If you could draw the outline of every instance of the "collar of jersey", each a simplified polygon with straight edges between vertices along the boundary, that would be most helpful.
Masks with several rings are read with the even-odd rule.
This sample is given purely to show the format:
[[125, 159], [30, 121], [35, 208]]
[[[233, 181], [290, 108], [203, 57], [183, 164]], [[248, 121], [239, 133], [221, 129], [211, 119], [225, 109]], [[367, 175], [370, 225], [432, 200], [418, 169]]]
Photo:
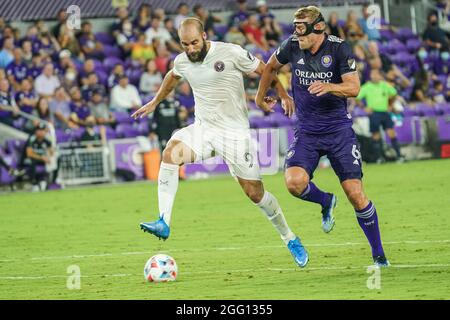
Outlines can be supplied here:
[[322, 43], [318, 49], [313, 55], [309, 49], [308, 51], [311, 56], [315, 56], [320, 53], [326, 44], [327, 43], [328, 35], [327, 33], [324, 33], [324, 39]]

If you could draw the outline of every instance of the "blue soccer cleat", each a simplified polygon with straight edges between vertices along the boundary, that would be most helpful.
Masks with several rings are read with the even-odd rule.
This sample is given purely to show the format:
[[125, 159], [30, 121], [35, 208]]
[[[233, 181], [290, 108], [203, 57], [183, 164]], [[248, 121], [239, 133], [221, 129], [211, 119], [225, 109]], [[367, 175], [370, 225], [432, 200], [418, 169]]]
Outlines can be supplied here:
[[308, 254], [306, 250], [301, 243], [299, 237], [294, 238], [296, 239], [290, 241], [287, 245], [288, 248], [290, 252], [294, 258], [299, 267], [303, 268], [307, 265], [309, 258], [308, 259]]
[[375, 256], [377, 257], [373, 257], [374, 265], [381, 268], [382, 267], [388, 267], [391, 265], [385, 256]]
[[331, 201], [329, 207], [325, 208], [322, 209], [322, 228], [325, 233], [329, 233], [333, 228], [335, 224], [335, 219], [333, 215], [334, 208], [336, 207], [337, 203], [337, 198], [334, 194], [330, 195], [332, 196]]
[[166, 240], [169, 236], [170, 232], [170, 228], [165, 222], [161, 216], [157, 221], [145, 223], [140, 223], [140, 228], [145, 232], [147, 232], [154, 235], [160, 239]]

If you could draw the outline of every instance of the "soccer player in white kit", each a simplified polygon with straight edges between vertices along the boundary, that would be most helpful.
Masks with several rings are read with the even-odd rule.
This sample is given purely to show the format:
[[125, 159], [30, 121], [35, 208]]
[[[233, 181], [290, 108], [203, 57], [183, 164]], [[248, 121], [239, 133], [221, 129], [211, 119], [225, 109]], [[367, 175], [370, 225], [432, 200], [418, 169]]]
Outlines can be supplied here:
[[[156, 221], [140, 224], [141, 229], [165, 240], [169, 237], [172, 209], [179, 182], [179, 166], [208, 158], [217, 155], [221, 156], [229, 166], [231, 174], [235, 177], [248, 197], [260, 208], [278, 232], [299, 266], [304, 268], [308, 261], [308, 255], [299, 238], [289, 228], [276, 198], [264, 189], [261, 179], [257, 155], [251, 140], [243, 79], [243, 74], [254, 72], [262, 74], [265, 64], [248, 52], [237, 45], [221, 42], [207, 41], [202, 22], [194, 17], [183, 20], [178, 30], [181, 44], [185, 52], [178, 55], [174, 61], [174, 68], [167, 73], [156, 96], [149, 102], [132, 114], [132, 118], [142, 117], [154, 111], [157, 105], [174, 89], [181, 78], [186, 79], [192, 88], [195, 102], [195, 123], [176, 132], [169, 141], [163, 152], [158, 181], [158, 197], [160, 218]], [[273, 80], [287, 115], [293, 114], [294, 106], [292, 100], [276, 78]], [[268, 98], [261, 107], [264, 111], [273, 112], [274, 101]]]

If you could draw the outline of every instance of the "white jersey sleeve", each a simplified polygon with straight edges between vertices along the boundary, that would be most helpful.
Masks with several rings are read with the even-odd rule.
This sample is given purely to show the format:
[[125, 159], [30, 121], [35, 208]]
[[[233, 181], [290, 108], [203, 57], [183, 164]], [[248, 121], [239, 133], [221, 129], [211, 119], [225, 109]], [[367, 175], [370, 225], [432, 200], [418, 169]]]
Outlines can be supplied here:
[[256, 58], [253, 54], [239, 46], [240, 45], [231, 45], [231, 55], [232, 53], [234, 59], [233, 60], [236, 67], [238, 69], [242, 72], [247, 74], [252, 72], [256, 70], [260, 62], [260, 60]]
[[182, 73], [183, 71], [181, 66], [180, 66], [183, 59], [184, 57], [182, 56], [186, 54], [185, 53], [181, 53], [175, 58], [174, 62], [174, 66], [172, 70], [175, 76], [179, 77], [184, 78], [183, 74]]

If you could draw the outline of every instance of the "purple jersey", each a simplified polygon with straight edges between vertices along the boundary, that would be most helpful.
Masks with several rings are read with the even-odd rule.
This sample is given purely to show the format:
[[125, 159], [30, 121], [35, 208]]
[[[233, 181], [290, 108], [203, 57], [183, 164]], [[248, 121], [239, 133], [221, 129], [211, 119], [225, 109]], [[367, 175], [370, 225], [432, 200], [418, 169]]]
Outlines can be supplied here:
[[10, 75], [14, 76], [15, 80], [19, 82], [27, 77], [28, 73], [28, 69], [25, 63], [22, 63], [16, 64], [16, 62], [14, 61], [8, 65], [5, 70], [7, 75], [10, 76]]
[[77, 104], [76, 102], [71, 102], [70, 104], [70, 108], [73, 113], [77, 114], [78, 118], [82, 120], [85, 120], [90, 114], [90, 110], [88, 106], [81, 102]]
[[22, 103], [22, 99], [26, 98], [29, 99], [36, 99], [37, 97], [37, 95], [33, 92], [28, 92], [20, 91], [16, 93], [15, 98], [17, 105], [20, 107], [21, 111], [31, 114], [34, 108], [33, 107], [33, 106]]
[[300, 49], [297, 37], [293, 35], [284, 41], [274, 55], [280, 64], [292, 63], [292, 88], [298, 121], [296, 129], [303, 133], [314, 134], [324, 134], [333, 133], [351, 127], [352, 123], [351, 117], [347, 111], [347, 99], [328, 93], [319, 97], [309, 93], [308, 88], [315, 80], [330, 83], [342, 83], [341, 76], [348, 73], [356, 72], [356, 62], [352, 54], [351, 47], [341, 39], [330, 35], [325, 34], [325, 39], [317, 52], [313, 54], [308, 50], [304, 50]]

